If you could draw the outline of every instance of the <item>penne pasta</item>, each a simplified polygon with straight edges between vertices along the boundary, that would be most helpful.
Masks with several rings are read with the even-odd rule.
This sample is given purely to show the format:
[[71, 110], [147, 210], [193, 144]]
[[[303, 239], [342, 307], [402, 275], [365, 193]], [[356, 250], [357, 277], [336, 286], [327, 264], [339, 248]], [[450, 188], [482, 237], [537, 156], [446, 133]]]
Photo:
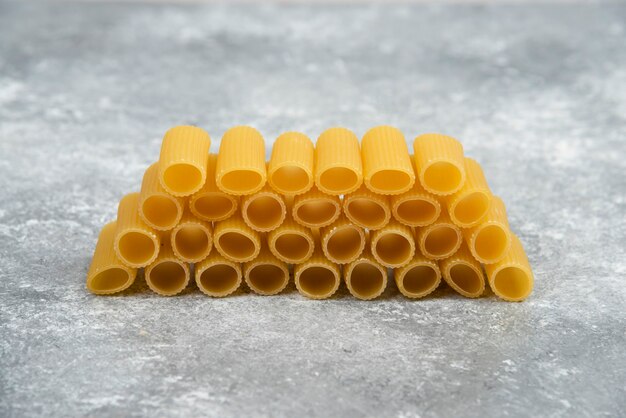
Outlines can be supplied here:
[[438, 220], [426, 227], [418, 228], [416, 232], [416, 239], [421, 253], [426, 257], [432, 259], [441, 259], [449, 257], [458, 250], [462, 242], [461, 230], [451, 221], [449, 216], [445, 210], [442, 210]]
[[256, 257], [259, 253], [261, 245], [261, 237], [259, 233], [248, 226], [243, 220], [239, 214], [228, 219], [216, 223], [214, 230], [214, 245], [221, 255], [231, 261], [243, 263], [250, 261]]
[[228, 260], [217, 252], [213, 252], [205, 259], [195, 265], [195, 280], [198, 287], [204, 294], [214, 297], [222, 297], [230, 295], [238, 289], [242, 281], [241, 265]]
[[264, 139], [256, 129], [246, 126], [238, 126], [230, 129], [222, 136], [216, 167], [216, 184], [223, 192], [235, 195], [247, 195], [259, 191], [266, 183], [266, 171]]
[[180, 220], [184, 209], [185, 203], [183, 198], [173, 196], [166, 191], [162, 186], [159, 179], [159, 168], [158, 162], [153, 164], [145, 171], [139, 196], [139, 214], [142, 220], [149, 226], [155, 229], [163, 231], [172, 229]]
[[183, 261], [190, 263], [198, 262], [206, 258], [210, 253], [212, 249], [213, 241], [212, 235], [213, 233], [211, 224], [203, 220], [196, 218], [187, 208], [179, 224], [172, 230], [171, 237], [172, 248], [175, 255]]
[[465, 182], [459, 191], [444, 198], [451, 220], [458, 226], [462, 228], [467, 228], [478, 224], [485, 216], [488, 211], [491, 204], [492, 195], [481, 167], [474, 159], [464, 157], [464, 165], [466, 176]]
[[389, 197], [374, 193], [362, 185], [358, 190], [344, 197], [343, 202], [343, 210], [348, 219], [358, 226], [372, 230], [376, 230], [384, 227], [389, 221], [391, 217], [391, 211], [389, 205]]
[[462, 144], [454, 138], [444, 135], [431, 133], [418, 136], [414, 141], [414, 152], [418, 178], [424, 188], [431, 193], [439, 195], [448, 195], [454, 193], [460, 189], [465, 181], [464, 157]]
[[446, 283], [458, 293], [469, 298], [476, 298], [483, 294], [485, 287], [485, 280], [481, 265], [479, 262], [474, 259], [466, 245], [464, 244], [453, 255], [445, 259], [439, 261], [440, 269]]
[[511, 233], [511, 244], [505, 255], [501, 260], [494, 264], [487, 264], [485, 267], [491, 288], [496, 295], [504, 300], [513, 302], [525, 300], [531, 293], [534, 285], [533, 274], [528, 259], [521, 242], [517, 236]]
[[262, 295], [274, 295], [284, 290], [289, 281], [289, 273], [287, 264], [272, 255], [267, 246], [263, 246], [259, 254], [255, 259], [244, 264], [244, 275], [246, 283], [251, 290], [256, 293]]
[[[425, 190], [419, 181], [415, 181], [410, 190], [399, 195], [391, 196], [391, 206], [393, 215], [399, 222], [412, 227], [419, 227], [426, 226], [434, 222], [439, 217], [441, 210], [441, 205], [434, 195]], [[411, 158], [415, 172], [417, 172], [415, 165], [415, 160], [412, 155]]]
[[114, 242], [116, 231], [116, 222], [114, 221], [105, 225], [100, 232], [89, 270], [88, 269], [86, 284], [87, 289], [93, 293], [103, 295], [121, 292], [129, 287], [134, 283], [137, 273], [137, 269], [125, 266], [116, 255], [114, 249]]
[[358, 139], [354, 133], [347, 129], [338, 127], [325, 130], [318, 138], [315, 149], [315, 183], [319, 190], [327, 194], [336, 195], [347, 194], [358, 189], [363, 180], [363, 172], [361, 154]]
[[311, 228], [318, 228], [326, 226], [334, 222], [341, 215], [341, 201], [339, 197], [326, 194], [313, 187], [306, 193], [295, 197], [292, 209], [292, 215], [294, 220], [303, 226]]
[[307, 298], [316, 299], [325, 299], [331, 297], [337, 290], [340, 284], [340, 271], [339, 266], [326, 258], [318, 247], [312, 257], [303, 263], [298, 264], [294, 266], [294, 279], [296, 287], [299, 293]]
[[175, 196], [186, 196], [192, 194], [201, 188], [205, 181], [207, 172], [207, 161], [210, 144], [210, 137], [204, 130], [193, 126], [177, 126], [167, 131], [162, 142], [159, 161], [159, 178], [162, 186], [169, 193]]
[[361, 145], [363, 166], [364, 184], [373, 192], [386, 195], [396, 195], [408, 191], [415, 181], [415, 175], [404, 136], [397, 128], [390, 126], [379, 126], [371, 129], [364, 135]]
[[321, 247], [324, 254], [331, 262], [338, 264], [345, 264], [354, 261], [362, 252], [365, 246], [366, 237], [363, 229], [353, 224], [343, 215], [332, 224], [320, 229]]
[[415, 242], [412, 229], [394, 220], [392, 220], [385, 228], [371, 232], [371, 251], [376, 260], [385, 267], [394, 268], [398, 268], [407, 264], [413, 257], [415, 253]]
[[310, 258], [313, 253], [315, 247], [314, 242], [314, 237], [310, 229], [302, 226], [294, 221], [292, 217], [288, 214], [284, 222], [279, 227], [268, 233], [267, 238], [268, 246], [270, 250], [277, 258], [286, 263], [295, 264], [301, 263]]
[[499, 197], [493, 196], [491, 205], [486, 215], [480, 224], [462, 231], [465, 239], [472, 254], [479, 262], [486, 264], [493, 264], [503, 259], [511, 244], [511, 234], [507, 217], [505, 205]]
[[139, 216], [139, 193], [130, 193], [123, 197], [120, 202], [118, 207], [114, 247], [116, 254], [121, 261], [129, 267], [139, 268], [147, 266], [155, 260], [159, 252], [160, 244], [160, 234], [148, 226]]
[[314, 162], [314, 147], [312, 142], [306, 135], [296, 132], [287, 132], [279, 136], [274, 143], [268, 169], [268, 182], [274, 190], [285, 195], [291, 196], [304, 193], [312, 187], [314, 180], [313, 176]]
[[418, 250], [409, 263], [402, 267], [394, 269], [394, 278], [399, 291], [406, 297], [413, 299], [422, 298], [432, 293], [439, 285], [441, 281], [441, 273], [437, 262], [424, 257]]
[[190, 278], [190, 273], [188, 264], [178, 259], [174, 253], [168, 239], [164, 239], [157, 259], [148, 266], [145, 271], [145, 276], [146, 282], [151, 290], [160, 295], [165, 296], [173, 296], [183, 291], [186, 287]]
[[276, 228], [282, 224], [286, 215], [286, 206], [283, 198], [267, 184], [262, 190], [252, 195], [244, 196], [242, 199], [241, 209], [243, 218], [247, 225], [253, 229], [260, 232], [267, 232]]
[[381, 295], [384, 291], [387, 285], [387, 268], [383, 267], [373, 257], [368, 249], [363, 252], [358, 258], [344, 267], [343, 272], [345, 283], [350, 293], [355, 297], [362, 300], [371, 300]]
[[238, 198], [223, 192], [218, 188], [215, 176], [216, 174], [217, 154], [209, 154], [208, 160], [206, 181], [200, 190], [193, 195], [189, 200], [189, 206], [193, 214], [197, 217], [206, 221], [213, 222], [226, 219], [234, 214], [238, 206]]

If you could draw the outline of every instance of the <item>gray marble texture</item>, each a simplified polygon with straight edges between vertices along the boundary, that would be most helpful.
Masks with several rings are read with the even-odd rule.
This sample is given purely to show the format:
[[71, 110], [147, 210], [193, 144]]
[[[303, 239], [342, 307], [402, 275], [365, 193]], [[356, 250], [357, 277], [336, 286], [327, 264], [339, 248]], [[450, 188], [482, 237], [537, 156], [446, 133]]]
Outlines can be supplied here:
[[[626, 6], [622, 3], [467, 5], [242, 5], [1, 2], [0, 7], [0, 416], [398, 416], [626, 416]], [[194, 123], [210, 132], [216, 152], [222, 132], [236, 124], [253, 124], [270, 141], [285, 130], [299, 130], [315, 138], [325, 128], [341, 124], [362, 135], [369, 127], [384, 123], [400, 127], [410, 143], [419, 132], [441, 131], [462, 139], [467, 154], [482, 163], [493, 190], [508, 204], [511, 225], [526, 246], [536, 277], [536, 289], [528, 301], [511, 305], [489, 295], [478, 300], [466, 300], [444, 287], [422, 301], [402, 299], [393, 284], [377, 302], [353, 300], [344, 288], [329, 301], [307, 301], [291, 287], [279, 297], [259, 297], [245, 291], [221, 300], [207, 298], [192, 286], [180, 297], [163, 298], [149, 292], [141, 279], [121, 297], [95, 297], [85, 290], [85, 276], [100, 226], [115, 217], [116, 203], [127, 192], [138, 190], [143, 170], [157, 158], [161, 137], [169, 126]]]

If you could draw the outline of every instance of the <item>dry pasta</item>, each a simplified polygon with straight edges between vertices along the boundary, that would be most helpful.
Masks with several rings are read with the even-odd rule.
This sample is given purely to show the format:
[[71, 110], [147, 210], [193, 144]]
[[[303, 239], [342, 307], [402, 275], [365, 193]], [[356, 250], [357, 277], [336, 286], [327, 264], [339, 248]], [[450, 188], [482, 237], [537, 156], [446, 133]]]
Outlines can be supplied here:
[[216, 167], [216, 182], [221, 191], [235, 195], [245, 195], [254, 193], [260, 190], [266, 183], [266, 171], [264, 139], [256, 129], [246, 126], [238, 126], [230, 129], [222, 136]]
[[188, 264], [178, 259], [174, 253], [168, 239], [164, 239], [157, 259], [146, 268], [145, 275], [146, 282], [151, 290], [160, 295], [165, 296], [170, 296], [175, 295], [183, 291], [186, 287], [190, 279], [190, 273]]
[[163, 139], [159, 161], [159, 178], [162, 186], [169, 193], [176, 196], [186, 196], [192, 194], [201, 188], [205, 181], [207, 172], [207, 161], [210, 144], [210, 137], [204, 130], [191, 126], [177, 126], [167, 131]]
[[458, 293], [466, 297], [475, 298], [483, 294], [485, 287], [485, 280], [481, 265], [471, 254], [466, 245], [464, 243], [455, 254], [439, 262], [440, 269], [447, 284]]
[[184, 209], [185, 203], [183, 198], [173, 196], [166, 191], [161, 184], [159, 178], [159, 169], [158, 162], [151, 165], [144, 173], [139, 199], [139, 215], [146, 224], [155, 229], [164, 231], [172, 229], [180, 220]]
[[209, 154], [208, 160], [206, 181], [200, 190], [193, 195], [189, 200], [189, 206], [193, 214], [199, 218], [211, 222], [219, 221], [226, 219], [234, 214], [238, 206], [238, 198], [223, 192], [218, 188], [215, 176], [216, 174], [217, 154]]
[[362, 184], [363, 178], [362, 162], [358, 139], [352, 131], [338, 126], [324, 131], [317, 140], [315, 150], [315, 184], [322, 192], [334, 195], [346, 194], [355, 190]]
[[223, 221], [217, 222], [214, 229], [214, 245], [221, 255], [232, 261], [241, 263], [253, 260], [259, 253], [261, 245], [261, 237], [259, 233], [248, 226], [243, 220], [239, 214]]
[[326, 226], [334, 222], [341, 215], [341, 199], [337, 196], [329, 195], [320, 191], [315, 186], [306, 193], [295, 197], [293, 202], [292, 213], [294, 220], [303, 226], [311, 228], [317, 228]]
[[139, 216], [139, 193], [130, 193], [123, 197], [120, 202], [118, 207], [116, 227], [116, 233], [114, 245], [116, 254], [123, 263], [130, 267], [138, 268], [147, 266], [155, 260], [158, 254], [160, 246], [160, 234], [148, 226]]
[[268, 169], [268, 182], [274, 190], [285, 195], [294, 195], [301, 194], [307, 191], [312, 187], [314, 180], [313, 176], [314, 162], [314, 147], [312, 142], [306, 135], [296, 132], [288, 132], [279, 136], [274, 143]]
[[345, 264], [354, 261], [361, 253], [365, 246], [366, 237], [363, 229], [353, 224], [343, 215], [332, 224], [320, 229], [321, 247], [325, 256], [332, 262], [338, 264]]
[[214, 297], [222, 297], [230, 295], [238, 289], [242, 281], [241, 263], [236, 263], [228, 260], [215, 251], [195, 266], [195, 280], [198, 287], [204, 294]]
[[432, 293], [439, 285], [441, 281], [441, 273], [437, 262], [424, 257], [418, 250], [409, 263], [402, 267], [394, 269], [394, 278], [399, 291], [406, 297], [413, 299], [422, 298]]
[[466, 179], [464, 184], [460, 190], [453, 194], [445, 197], [447, 209], [452, 221], [458, 226], [462, 228], [467, 228], [478, 224], [485, 216], [488, 211], [491, 204], [492, 195], [482, 170], [478, 162], [470, 158], [465, 157], [464, 161], [465, 167]]
[[363, 300], [371, 300], [381, 295], [384, 291], [387, 285], [387, 269], [375, 260], [368, 248], [355, 260], [345, 266], [343, 270], [344, 280], [349, 291], [354, 297]]
[[212, 249], [213, 242], [212, 233], [212, 226], [209, 222], [196, 218], [187, 208], [180, 222], [171, 232], [171, 242], [174, 253], [177, 257], [186, 262], [192, 263], [201, 261], [209, 255]]
[[281, 226], [268, 233], [267, 240], [270, 251], [279, 259], [287, 263], [294, 264], [302, 263], [312, 256], [315, 246], [314, 237], [310, 229], [302, 226], [294, 221], [289, 214]]
[[487, 264], [485, 267], [489, 280], [490, 287], [497, 296], [507, 301], [520, 301], [525, 299], [529, 296], [533, 289], [534, 281], [533, 274], [528, 259], [521, 242], [517, 236], [511, 233], [511, 245], [506, 253], [504, 258], [494, 264]]
[[343, 202], [343, 210], [348, 219], [358, 226], [372, 230], [383, 228], [389, 221], [391, 217], [391, 212], [389, 204], [389, 197], [378, 194], [372, 192], [363, 185], [358, 190], [344, 197]]
[[414, 152], [418, 178], [424, 188], [430, 192], [439, 195], [446, 195], [451, 194], [459, 190], [462, 186], [465, 180], [464, 157], [462, 144], [454, 138], [439, 134], [425, 134], [417, 137], [414, 141]]
[[442, 210], [438, 219], [433, 223], [425, 227], [416, 229], [416, 238], [421, 253], [428, 258], [433, 259], [441, 259], [449, 257], [457, 251], [462, 242], [462, 237], [460, 229], [451, 221], [449, 216], [445, 210]]
[[371, 232], [371, 251], [376, 260], [384, 266], [391, 268], [398, 268], [407, 264], [413, 257], [415, 253], [415, 242], [413, 232], [410, 228], [392, 219], [385, 228]]
[[287, 264], [277, 258], [268, 250], [267, 246], [264, 245], [259, 254], [255, 259], [244, 264], [244, 275], [246, 283], [251, 290], [256, 293], [262, 295], [275, 295], [285, 289], [289, 281], [289, 273]]
[[111, 294], [123, 291], [132, 285], [136, 277], [137, 269], [125, 266], [116, 255], [114, 249], [114, 242], [116, 230], [116, 222], [114, 221], [105, 225], [100, 232], [89, 270], [88, 269], [86, 284], [88, 290], [95, 294]]
[[364, 136], [361, 143], [362, 153], [364, 184], [372, 191], [379, 194], [392, 195], [400, 194], [409, 190], [415, 181], [415, 177], [404, 135], [396, 128], [389, 126], [379, 126], [369, 130]]
[[325, 299], [331, 297], [337, 290], [340, 284], [340, 271], [339, 266], [326, 258], [318, 247], [312, 257], [303, 263], [295, 265], [294, 270], [294, 279], [296, 287], [299, 293], [306, 297], [313, 299]]
[[505, 206], [502, 200], [498, 196], [493, 196], [491, 206], [483, 220], [479, 225], [463, 230], [463, 234], [465, 239], [473, 256], [479, 261], [485, 264], [492, 264], [501, 260], [505, 255], [511, 244], [511, 233], [509, 227]]
[[262, 190], [254, 194], [242, 197], [241, 207], [242, 215], [245, 222], [253, 229], [260, 232], [268, 232], [280, 226], [284, 220], [286, 215], [286, 205], [282, 197], [267, 184]]

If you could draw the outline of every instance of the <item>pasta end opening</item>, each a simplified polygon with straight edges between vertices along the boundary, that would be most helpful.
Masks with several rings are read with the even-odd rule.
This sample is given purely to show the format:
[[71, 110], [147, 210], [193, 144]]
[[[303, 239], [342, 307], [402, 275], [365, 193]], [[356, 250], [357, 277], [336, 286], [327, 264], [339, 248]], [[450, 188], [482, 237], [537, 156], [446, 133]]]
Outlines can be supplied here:
[[131, 231], [123, 234], [119, 240], [119, 250], [121, 258], [123, 259], [132, 265], [146, 265], [154, 258], [157, 250], [156, 245], [152, 238], [142, 232]]
[[284, 219], [285, 214], [284, 209], [284, 205], [277, 197], [270, 195], [264, 195], [253, 198], [246, 208], [246, 217], [251, 224], [257, 229], [262, 230], [270, 230], [275, 228], [281, 224]]
[[397, 170], [381, 170], [372, 175], [369, 181], [371, 188], [378, 192], [395, 194], [400, 193], [409, 189], [412, 183], [411, 178], [406, 172]]
[[163, 261], [155, 266], [147, 272], [146, 279], [151, 288], [159, 294], [168, 295], [173, 295], [181, 292], [186, 286], [188, 279], [187, 275], [188, 271], [179, 262], [173, 261]]
[[333, 167], [322, 172], [319, 178], [319, 183], [320, 189], [330, 193], [337, 194], [347, 193], [349, 191], [355, 189], [358, 183], [358, 175], [352, 170], [345, 167]]
[[276, 238], [274, 243], [275, 251], [282, 257], [292, 263], [301, 262], [312, 252], [311, 243], [306, 237], [295, 233], [286, 233]]
[[511, 266], [498, 271], [493, 279], [492, 286], [494, 293], [506, 300], [517, 301], [525, 299], [532, 292], [532, 280], [528, 273], [522, 268]]
[[220, 236], [218, 240], [221, 250], [228, 256], [236, 260], [246, 260], [254, 256], [256, 249], [255, 243], [249, 237], [237, 232], [227, 232]]
[[489, 209], [490, 202], [490, 198], [487, 192], [483, 191], [476, 191], [460, 199], [451, 212], [451, 214], [457, 221], [465, 226], [469, 226], [478, 222], [482, 218], [483, 218]]
[[89, 282], [88, 288], [95, 293], [114, 293], [123, 290], [128, 287], [132, 277], [125, 269], [117, 267], [111, 267], [102, 271], [93, 277]]
[[384, 291], [386, 282], [385, 280], [384, 273], [376, 266], [368, 262], [363, 262], [355, 266], [350, 273], [349, 282], [349, 288], [354, 296], [360, 299], [368, 300], [377, 297]]
[[496, 262], [498, 260], [503, 256], [508, 248], [510, 239], [509, 236], [502, 226], [496, 225], [489, 225], [484, 227], [477, 233], [474, 244], [474, 250], [481, 261], [488, 263]]
[[481, 273], [474, 268], [464, 263], [457, 263], [450, 267], [448, 274], [451, 281], [467, 296], [477, 297], [484, 291], [484, 279]]
[[233, 267], [227, 264], [216, 264], [206, 268], [200, 275], [198, 285], [204, 292], [214, 296], [225, 296], [232, 293], [239, 287], [240, 281], [240, 276], [237, 270]]
[[296, 194], [305, 191], [309, 186], [311, 182], [311, 179], [309, 175], [303, 168], [295, 166], [285, 166], [274, 171], [271, 176], [271, 184], [282, 193], [289, 194]]
[[174, 237], [173, 243], [177, 251], [183, 259], [187, 260], [199, 261], [208, 255], [210, 250], [210, 238], [206, 230], [200, 227], [190, 225], [186, 225], [177, 230]]
[[334, 231], [327, 241], [325, 246], [329, 257], [335, 262], [340, 263], [347, 263], [359, 256], [364, 246], [363, 237], [358, 229], [351, 227], [346, 227], [335, 231]]
[[424, 242], [424, 249], [427, 254], [435, 257], [442, 258], [452, 254], [457, 249], [460, 244], [460, 235], [456, 229], [447, 225], [440, 225], [427, 232]]
[[436, 206], [430, 201], [422, 199], [412, 199], [403, 202], [398, 205], [396, 211], [400, 221], [413, 226], [423, 226], [434, 222], [438, 216], [438, 211]]
[[276, 265], [270, 264], [262, 264], [252, 267], [248, 274], [249, 286], [256, 292], [269, 295], [280, 292], [287, 285], [288, 276], [282, 268]]
[[407, 295], [407, 296], [418, 297], [431, 293], [438, 285], [440, 278], [438, 273], [431, 265], [418, 265], [409, 269], [402, 278], [400, 289], [404, 289]]
[[142, 205], [142, 211], [145, 219], [156, 228], [161, 229], [170, 229], [174, 227], [179, 219], [181, 214], [181, 209], [171, 197], [162, 195], [152, 195], [145, 199]]
[[195, 210], [200, 217], [211, 221], [224, 219], [235, 210], [235, 204], [233, 199], [225, 195], [217, 194], [208, 195], [202, 196], [192, 201]]
[[302, 203], [296, 210], [296, 218], [300, 219], [303, 222], [312, 226], [318, 226], [328, 224], [336, 217], [339, 210], [336, 204], [329, 201], [319, 200], [312, 200]]
[[333, 271], [328, 268], [320, 266], [312, 266], [303, 270], [300, 274], [298, 280], [298, 284], [301, 291], [307, 296], [314, 298], [326, 298], [331, 296], [336, 290], [338, 286], [338, 278]]
[[462, 186], [463, 176], [461, 170], [455, 165], [449, 162], [441, 161], [427, 166], [423, 173], [424, 187], [435, 193], [444, 194], [450, 194], [455, 192]]
[[242, 194], [246, 194], [251, 193], [257, 190], [262, 186], [263, 178], [260, 173], [252, 170], [233, 170], [223, 175], [221, 179], [221, 185], [226, 189], [235, 193]]
[[350, 200], [346, 207], [346, 212], [353, 220], [355, 222], [366, 228], [375, 228], [377, 229], [383, 226], [387, 220], [387, 213], [384, 208], [378, 202], [365, 198], [357, 198]]
[[399, 266], [405, 263], [413, 256], [411, 243], [405, 236], [394, 233], [387, 233], [379, 238], [374, 245], [374, 249], [378, 257], [383, 264], [390, 266]]
[[178, 163], [170, 166], [165, 169], [163, 176], [164, 185], [171, 191], [177, 194], [190, 194], [199, 189], [202, 185], [202, 173], [198, 168], [190, 164], [184, 163]]

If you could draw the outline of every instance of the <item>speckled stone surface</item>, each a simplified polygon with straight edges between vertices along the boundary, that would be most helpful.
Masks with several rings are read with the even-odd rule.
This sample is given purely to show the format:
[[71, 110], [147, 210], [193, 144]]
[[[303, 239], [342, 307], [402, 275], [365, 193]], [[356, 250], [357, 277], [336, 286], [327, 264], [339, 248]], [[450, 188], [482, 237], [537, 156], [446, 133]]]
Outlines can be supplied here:
[[[300, 6], [0, 3], [0, 415], [207, 416], [572, 416], [626, 416], [626, 197], [626, 7], [622, 4], [500, 5]], [[517, 304], [504, 303], [491, 296], [467, 301], [444, 287], [421, 302], [402, 299], [393, 284], [379, 301], [363, 302], [350, 298], [344, 286], [331, 301], [307, 301], [292, 288], [278, 297], [259, 297], [244, 291], [223, 300], [208, 299], [193, 286], [180, 297], [163, 298], [149, 292], [142, 280], [121, 297], [94, 297], [85, 290], [85, 276], [100, 226], [115, 217], [116, 203], [126, 192], [138, 190], [143, 170], [157, 158], [161, 136], [173, 124], [197, 124], [212, 134], [214, 151], [224, 130], [235, 124], [256, 125], [269, 141], [285, 130], [300, 130], [315, 138], [324, 128], [343, 124], [361, 135], [370, 127], [384, 122], [400, 127], [410, 142], [419, 132], [442, 131], [462, 139], [467, 153], [481, 162], [492, 187], [508, 205], [511, 225], [525, 244], [536, 275], [536, 288], [530, 300]]]

